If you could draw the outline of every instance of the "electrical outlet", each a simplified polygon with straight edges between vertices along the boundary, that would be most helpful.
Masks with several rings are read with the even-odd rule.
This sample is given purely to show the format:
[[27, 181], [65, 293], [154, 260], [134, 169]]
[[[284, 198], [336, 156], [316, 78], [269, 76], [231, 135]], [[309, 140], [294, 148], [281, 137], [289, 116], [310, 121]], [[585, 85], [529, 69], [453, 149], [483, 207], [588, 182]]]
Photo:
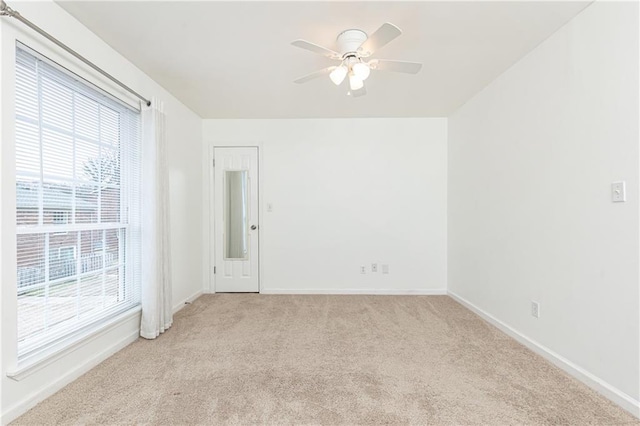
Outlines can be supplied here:
[[540, 305], [538, 302], [534, 301], [532, 301], [531, 304], [531, 315], [536, 318], [539, 318], [540, 314]]
[[382, 264], [382, 273], [385, 274], [389, 274], [389, 265], [387, 264]]
[[363, 264], [360, 268], [360, 273], [362, 274], [366, 274], [366, 268]]
[[371, 268], [372, 273], [377, 273], [378, 269], [378, 264], [376, 263], [372, 263]]

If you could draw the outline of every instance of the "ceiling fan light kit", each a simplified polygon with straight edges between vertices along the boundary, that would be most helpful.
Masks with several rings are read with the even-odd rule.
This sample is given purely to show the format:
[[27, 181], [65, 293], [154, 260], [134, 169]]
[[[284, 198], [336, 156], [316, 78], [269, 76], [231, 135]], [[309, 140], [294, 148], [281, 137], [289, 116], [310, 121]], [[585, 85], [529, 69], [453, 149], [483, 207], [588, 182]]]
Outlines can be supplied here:
[[364, 81], [358, 77], [355, 73], [351, 72], [349, 76], [349, 82], [350, 88], [353, 92], [354, 91], [362, 89], [364, 85]]
[[304, 40], [294, 40], [291, 45], [299, 47], [341, 62], [339, 66], [334, 66], [323, 69], [297, 79], [294, 83], [303, 83], [322, 76], [328, 74], [331, 81], [338, 86], [349, 76], [349, 90], [347, 94], [357, 97], [367, 93], [363, 83], [369, 76], [372, 69], [377, 70], [416, 74], [423, 66], [419, 63], [399, 61], [374, 59], [367, 62], [365, 60], [379, 49], [402, 34], [401, 29], [390, 23], [385, 23], [369, 37], [364, 31], [357, 29], [351, 29], [341, 32], [337, 37], [336, 42], [339, 52], [326, 48]]
[[348, 69], [345, 65], [341, 65], [335, 68], [329, 75], [329, 76], [331, 80], [334, 84], [339, 86], [344, 80], [346, 76], [348, 73]]
[[367, 64], [363, 62], [358, 62], [353, 65], [352, 66], [352, 72], [359, 78], [364, 81], [365, 80], [369, 77], [371, 70], [368, 64]]

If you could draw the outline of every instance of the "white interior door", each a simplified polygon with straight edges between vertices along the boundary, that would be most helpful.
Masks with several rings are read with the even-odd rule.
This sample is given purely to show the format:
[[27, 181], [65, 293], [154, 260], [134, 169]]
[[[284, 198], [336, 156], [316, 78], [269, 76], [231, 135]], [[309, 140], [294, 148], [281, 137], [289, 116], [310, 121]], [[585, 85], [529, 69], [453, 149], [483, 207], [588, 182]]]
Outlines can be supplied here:
[[259, 292], [259, 273], [258, 186], [258, 155], [257, 148], [214, 148], [215, 167], [214, 179], [215, 255], [215, 292]]

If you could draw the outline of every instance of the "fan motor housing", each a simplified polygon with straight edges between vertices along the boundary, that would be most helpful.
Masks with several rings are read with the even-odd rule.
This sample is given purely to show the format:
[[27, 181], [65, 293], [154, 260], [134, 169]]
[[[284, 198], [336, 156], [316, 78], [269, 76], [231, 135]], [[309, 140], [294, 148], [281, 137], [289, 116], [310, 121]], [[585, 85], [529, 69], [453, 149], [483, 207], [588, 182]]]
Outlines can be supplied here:
[[356, 53], [358, 49], [363, 42], [367, 40], [368, 36], [364, 31], [357, 29], [350, 29], [342, 32], [337, 36], [337, 45], [340, 53], [343, 57], [349, 53]]

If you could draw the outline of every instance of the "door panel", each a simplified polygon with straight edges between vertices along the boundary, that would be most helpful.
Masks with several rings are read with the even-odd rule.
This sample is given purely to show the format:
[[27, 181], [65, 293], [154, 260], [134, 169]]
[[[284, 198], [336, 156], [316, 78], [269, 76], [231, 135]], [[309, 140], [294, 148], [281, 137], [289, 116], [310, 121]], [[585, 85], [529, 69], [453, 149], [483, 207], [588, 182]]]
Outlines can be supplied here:
[[258, 157], [257, 148], [246, 148], [214, 148], [215, 162], [214, 184], [215, 262], [216, 267], [215, 282], [215, 292], [259, 292], [259, 276], [258, 271], [259, 261], [258, 196]]

